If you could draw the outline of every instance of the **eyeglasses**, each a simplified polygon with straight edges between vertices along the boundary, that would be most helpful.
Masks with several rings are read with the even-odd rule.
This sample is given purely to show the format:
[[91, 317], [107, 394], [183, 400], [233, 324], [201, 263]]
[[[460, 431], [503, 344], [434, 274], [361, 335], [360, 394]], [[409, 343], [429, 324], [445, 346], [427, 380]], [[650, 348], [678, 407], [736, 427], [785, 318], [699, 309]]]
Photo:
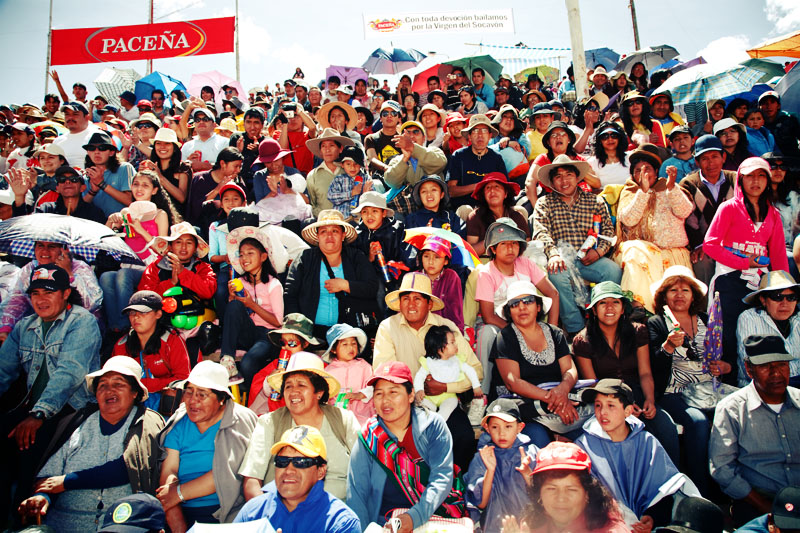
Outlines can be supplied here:
[[766, 297], [774, 302], [780, 302], [784, 301], [793, 302], [797, 302], [799, 298], [797, 294], [793, 293], [792, 294], [774, 293], [768, 293]]
[[510, 300], [507, 304], [510, 309], [516, 308], [519, 304], [523, 303], [529, 305], [536, 303], [536, 296], [530, 295]]
[[195, 123], [202, 122], [213, 122], [213, 119], [210, 118], [206, 116], [198, 116], [200, 117], [196, 117], [194, 120]]
[[194, 399], [200, 402], [205, 402], [208, 398], [212, 396], [212, 393], [203, 391], [198, 391], [190, 389], [186, 389], [184, 392], [184, 396], [185, 400], [190, 400]]
[[141, 124], [137, 124], [137, 128], [140, 129], [150, 128], [155, 129], [155, 125], [154, 125], [150, 123], [139, 123]]
[[79, 176], [75, 175], [73, 176], [57, 176], [55, 179], [58, 184], [63, 184], [67, 182], [76, 183], [83, 183], [83, 178]]
[[93, 146], [88, 146], [86, 149], [87, 152], [100, 151], [108, 151], [111, 149], [105, 146], [95, 145], [91, 145]]
[[294, 348], [299, 346], [299, 342], [295, 340], [290, 340], [288, 341], [282, 341], [281, 345], [284, 346], [291, 348]]
[[563, 137], [567, 137], [568, 135], [568, 133], [563, 131], [554, 131], [549, 135], [552, 137], [559, 137], [557, 138]]
[[316, 457], [299, 457], [275, 456], [274, 461], [275, 467], [283, 469], [288, 467], [291, 462], [294, 468], [301, 469], [306, 469], [320, 464], [320, 458]]
[[392, 116], [395, 117], [399, 116], [399, 113], [395, 111], [382, 111], [380, 115], [382, 117]]

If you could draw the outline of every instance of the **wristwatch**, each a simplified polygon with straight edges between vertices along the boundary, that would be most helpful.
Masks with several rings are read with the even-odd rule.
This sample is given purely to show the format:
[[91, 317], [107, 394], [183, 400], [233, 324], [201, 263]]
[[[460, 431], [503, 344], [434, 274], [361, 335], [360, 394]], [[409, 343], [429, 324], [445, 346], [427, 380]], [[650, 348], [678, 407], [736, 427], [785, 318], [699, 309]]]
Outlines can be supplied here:
[[39, 420], [44, 421], [46, 418], [45, 413], [42, 411], [37, 410], [33, 410], [29, 412], [30, 416], [37, 420]]

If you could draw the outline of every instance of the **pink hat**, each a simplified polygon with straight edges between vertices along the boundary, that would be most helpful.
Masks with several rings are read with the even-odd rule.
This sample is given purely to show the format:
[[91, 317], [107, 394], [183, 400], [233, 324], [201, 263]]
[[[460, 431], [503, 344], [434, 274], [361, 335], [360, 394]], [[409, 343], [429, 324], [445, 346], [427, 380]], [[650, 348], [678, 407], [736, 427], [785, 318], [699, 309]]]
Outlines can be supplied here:
[[387, 361], [379, 366], [375, 371], [372, 378], [369, 379], [366, 385], [371, 386], [375, 384], [378, 380], [383, 379], [396, 384], [401, 384], [407, 382], [413, 383], [413, 378], [410, 368], [404, 363], [397, 361]]
[[431, 235], [426, 238], [420, 251], [420, 254], [426, 250], [432, 251], [438, 255], [443, 257], [452, 258], [452, 254], [450, 248], [450, 243], [441, 237], [435, 235]]
[[219, 196], [221, 199], [225, 192], [229, 190], [234, 190], [238, 192], [242, 197], [245, 202], [247, 202], [247, 197], [245, 192], [243, 188], [237, 184], [233, 182], [229, 182], [223, 186], [219, 192]]
[[764, 170], [767, 174], [767, 176], [771, 178], [771, 171], [769, 163], [761, 157], [751, 157], [744, 160], [740, 165], [738, 169], [738, 175], [748, 175], [758, 169]]
[[587, 453], [582, 449], [573, 443], [559, 442], [552, 442], [537, 452], [536, 461], [536, 466], [533, 472], [534, 475], [544, 471], [557, 470], [590, 470], [591, 466], [591, 461]]

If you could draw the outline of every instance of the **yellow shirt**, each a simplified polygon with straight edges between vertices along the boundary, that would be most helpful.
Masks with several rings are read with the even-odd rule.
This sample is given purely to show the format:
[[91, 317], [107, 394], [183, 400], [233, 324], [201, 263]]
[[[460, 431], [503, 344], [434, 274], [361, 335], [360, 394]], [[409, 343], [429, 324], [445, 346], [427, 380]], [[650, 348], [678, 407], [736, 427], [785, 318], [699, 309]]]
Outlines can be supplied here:
[[526, 133], [526, 134], [531, 146], [531, 152], [528, 156], [528, 160], [532, 162], [538, 155], [542, 154], [547, 152], [547, 151], [542, 142], [543, 134], [538, 132], [539, 131], [535, 129], [533, 129]]

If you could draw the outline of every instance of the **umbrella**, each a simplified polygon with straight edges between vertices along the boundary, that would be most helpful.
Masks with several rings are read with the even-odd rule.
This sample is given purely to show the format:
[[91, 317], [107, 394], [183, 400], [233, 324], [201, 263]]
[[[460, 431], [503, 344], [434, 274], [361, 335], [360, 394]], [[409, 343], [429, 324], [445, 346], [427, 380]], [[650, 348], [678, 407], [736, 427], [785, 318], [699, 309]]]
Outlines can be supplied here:
[[619, 54], [609, 48], [604, 47], [585, 51], [585, 59], [587, 68], [592, 69], [596, 68], [599, 65], [603, 65], [606, 70], [612, 70], [619, 60]]
[[154, 90], [158, 89], [164, 92], [165, 98], [164, 107], [172, 107], [170, 93], [174, 90], [180, 90], [186, 93], [187, 89], [182, 82], [168, 75], [156, 71], [149, 75], [135, 82], [135, 96], [138, 101], [143, 99], [150, 101]]
[[557, 81], [559, 78], [559, 69], [545, 65], [539, 65], [526, 68], [514, 75], [514, 80], [520, 83], [525, 83], [530, 74], [536, 74], [542, 81], [545, 85]]
[[662, 64], [678, 55], [678, 51], [673, 47], [666, 45], [660, 45], [658, 46], [650, 47], [633, 52], [622, 59], [617, 63], [614, 69], [618, 71], [625, 71], [628, 75], [633, 65], [638, 62], [642, 62], [648, 71], [654, 67]]
[[237, 90], [239, 97], [242, 101], [246, 101], [247, 94], [239, 82], [215, 70], [196, 74], [193, 74], [190, 80], [188, 91], [190, 95], [200, 97], [202, 88], [206, 86], [210, 86], [215, 94], [215, 104], [218, 114], [223, 108], [222, 101], [225, 95], [222, 89], [223, 85], [229, 85]]
[[453, 60], [447, 61], [443, 64], [455, 67], [460, 67], [464, 69], [469, 79], [471, 73], [474, 68], [481, 68], [486, 72], [485, 84], [491, 87], [495, 85], [503, 69], [502, 65], [490, 55], [475, 56], [465, 57]]
[[425, 240], [428, 236], [433, 235], [437, 236], [451, 243], [452, 264], [460, 264], [472, 268], [481, 264], [477, 254], [471, 245], [457, 234], [451, 231], [442, 228], [428, 227], [417, 227], [406, 230], [404, 241], [409, 243], [418, 249], [422, 248]]
[[671, 76], [653, 94], [657, 94], [669, 91], [676, 106], [695, 102], [705, 102], [712, 99], [720, 99], [750, 90], [764, 74], [760, 71], [743, 65], [728, 66], [705, 63], [688, 68]]
[[800, 58], [800, 31], [793, 32], [765, 42], [746, 52], [753, 58], [758, 58], [774, 56], [783, 57], [791, 57]]
[[42, 129], [48, 126], [54, 128], [57, 132], [59, 136], [61, 135], [68, 134], [69, 130], [63, 125], [59, 123], [49, 120], [44, 121], [35, 123], [31, 125], [35, 132], [37, 136], [41, 134]]
[[414, 77], [411, 90], [420, 94], [424, 94], [429, 92], [427, 81], [430, 76], [438, 76], [443, 87], [447, 76], [452, 73], [453, 67], [452, 65], [442, 64], [437, 64], [426, 69], [416, 74]]
[[772, 86], [764, 83], [758, 83], [751, 88], [751, 90], [733, 95], [723, 98], [723, 99], [727, 105], [729, 103], [736, 98], [741, 98], [753, 104], [757, 102], [759, 96], [765, 92], [774, 90]]
[[340, 79], [340, 83], [343, 85], [347, 84], [353, 86], [358, 79], [368, 80], [369, 76], [366, 70], [360, 67], [353, 67], [332, 65], [326, 68], [326, 81], [332, 76], [336, 76]]
[[781, 109], [790, 112], [796, 113], [800, 112], [800, 67], [798, 62], [778, 83], [775, 88], [776, 92], [781, 96]]
[[785, 72], [783, 65], [767, 59], [756, 59], [752, 58], [739, 63], [761, 71], [765, 74], [759, 81], [759, 83], [765, 83], [776, 76], [783, 76]]
[[114, 232], [103, 224], [77, 217], [55, 214], [35, 213], [22, 217], [16, 217], [0, 222], [0, 250], [17, 256], [34, 258], [34, 242], [41, 241], [60, 243], [67, 245], [72, 253], [81, 257], [90, 263], [94, 261], [99, 251], [103, 250], [119, 261], [126, 263], [141, 265], [142, 262], [129, 246]]
[[426, 55], [414, 49], [405, 49], [395, 48], [389, 49], [379, 48], [372, 52], [362, 66], [367, 71], [374, 74], [395, 74], [414, 67], [427, 56]]
[[[99, 93], [107, 99], [109, 103], [119, 108], [121, 104], [119, 99], [119, 95], [126, 91], [134, 91], [135, 87], [135, 82], [141, 78], [141, 75], [133, 69], [123, 69], [112, 67], [108, 67], [103, 70], [94, 83]], [[151, 99], [148, 95], [147, 100]]]
[[[703, 373], [710, 373], [710, 362], [721, 360], [722, 354], [722, 330], [723, 326], [719, 293], [715, 292], [711, 309], [709, 313], [707, 331], [704, 342], [704, 348], [702, 364]], [[720, 386], [717, 377], [712, 377], [714, 391]]]

